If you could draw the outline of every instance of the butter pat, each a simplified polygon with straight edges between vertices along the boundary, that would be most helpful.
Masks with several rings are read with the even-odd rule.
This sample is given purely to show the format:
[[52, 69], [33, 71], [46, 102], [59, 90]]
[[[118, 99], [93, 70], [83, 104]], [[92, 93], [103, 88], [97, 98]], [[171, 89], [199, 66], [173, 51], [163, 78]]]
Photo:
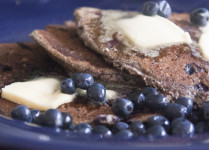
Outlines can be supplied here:
[[[114, 99], [119, 98], [120, 94], [118, 92], [111, 90], [106, 90], [106, 100], [108, 101]], [[87, 97], [87, 91], [79, 88], [77, 88], [76, 91], [77, 91], [79, 96], [84, 97], [88, 98]]]
[[111, 90], [106, 90], [106, 99], [107, 101], [110, 100], [114, 99], [119, 98], [120, 94], [118, 92]]
[[83, 89], [77, 88], [76, 91], [80, 97], [84, 97], [87, 98], [87, 91]]
[[209, 61], [209, 21], [205, 27], [201, 27], [200, 29], [202, 32], [202, 34], [199, 40], [199, 46], [200, 46], [203, 57]]
[[165, 18], [156, 15], [151, 17], [140, 14], [139, 14], [132, 18], [122, 19], [118, 19], [120, 20], [116, 21], [116, 25], [118, 29], [119, 32], [125, 37], [134, 45], [141, 51], [146, 54], [146, 49], [160, 48], [161, 47], [168, 46], [176, 44], [186, 43], [190, 44], [192, 41], [190, 36], [189, 33], [185, 32], [179, 27], [172, 22]]
[[25, 105], [30, 108], [41, 110], [46, 110], [52, 108], [56, 108], [62, 104], [72, 102], [73, 100], [76, 96], [75, 94], [72, 95], [61, 93], [60, 88], [60, 82], [58, 79], [54, 78], [41, 78], [39, 79], [33, 80], [25, 82], [16, 82], [6, 86], [2, 89], [2, 98], [12, 101], [12, 102], [20, 104]]

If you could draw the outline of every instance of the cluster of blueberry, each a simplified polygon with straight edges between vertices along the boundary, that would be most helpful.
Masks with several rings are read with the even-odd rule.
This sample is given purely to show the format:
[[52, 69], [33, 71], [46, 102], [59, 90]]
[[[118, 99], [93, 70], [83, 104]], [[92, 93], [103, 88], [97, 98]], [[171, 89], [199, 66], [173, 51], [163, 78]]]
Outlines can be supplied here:
[[[161, 0], [157, 2], [151, 1], [147, 1], [149, 2], [144, 3], [142, 10], [142, 13], [147, 16], [153, 16], [158, 14], [159, 15], [163, 17], [167, 18], [171, 15], [172, 11], [170, 6], [168, 2], [165, 0]], [[208, 9], [204, 8], [198, 8], [193, 11], [192, 12], [190, 18], [191, 22], [195, 24], [196, 25], [201, 26], [205, 26], [207, 23], [209, 19], [209, 13]]]
[[[157, 115], [150, 117], [147, 121], [143, 122], [132, 122], [128, 124], [128, 122], [118, 122], [116, 124], [112, 125], [105, 126], [104, 124], [97, 125], [93, 127], [87, 123], [83, 123], [76, 125], [72, 125], [73, 119], [69, 114], [60, 112], [55, 109], [50, 109], [43, 113], [38, 110], [30, 109], [22, 105], [18, 106], [12, 110], [11, 114], [13, 118], [25, 121], [39, 124], [45, 126], [64, 129], [70, 130], [76, 133], [83, 134], [98, 134], [102, 137], [112, 137], [112, 135], [124, 139], [129, 139], [136, 136], [144, 137], [145, 136], [150, 138], [161, 137], [165, 138], [169, 135], [188, 136], [192, 136], [195, 132], [195, 128], [194, 124], [196, 124], [196, 133], [203, 133], [209, 131], [208, 126], [206, 120], [209, 120], [209, 103], [203, 104], [202, 109], [202, 114], [199, 110], [197, 114], [193, 108], [193, 103], [191, 99], [184, 97], [180, 97], [173, 103], [168, 103], [167, 98], [157, 92], [154, 88], [150, 87], [146, 87], [140, 91], [134, 92], [129, 95], [129, 99], [121, 98], [115, 101], [112, 105], [112, 110], [116, 115], [121, 117], [125, 121], [128, 119], [130, 114], [136, 113], [140, 110], [147, 109], [154, 112], [159, 112], [165, 116]], [[81, 88], [87, 90], [88, 96], [94, 103], [105, 103], [105, 89], [103, 85], [94, 82], [93, 78], [90, 74], [78, 73], [73, 75], [72, 79], [69, 78], [61, 82], [61, 88], [63, 92], [71, 94], [75, 92], [75, 87]], [[201, 116], [205, 117], [201, 120]]]
[[31, 122], [41, 125], [45, 126], [52, 127], [67, 129], [72, 125], [72, 121], [73, 121], [71, 116], [67, 113], [62, 113], [56, 109], [50, 109], [42, 113], [38, 110], [30, 109], [23, 105], [20, 105], [18, 106], [12, 110], [11, 114], [12, 118], [24, 121]]
[[65, 79], [67, 80], [62, 81], [60, 87], [62, 92], [64, 93], [71, 94], [75, 93], [76, 89], [77, 88], [78, 88], [82, 89], [87, 90], [87, 95], [89, 100], [93, 103], [105, 103], [106, 101], [106, 90], [104, 86], [102, 84], [98, 83], [94, 83], [94, 80], [92, 75], [91, 74], [83, 73], [76, 73], [72, 75], [72, 80], [71, 78]]
[[[148, 129], [146, 133], [147, 134], [153, 136], [162, 137], [166, 137], [168, 133], [169, 134], [183, 136], [191, 136], [194, 134], [195, 130], [193, 123], [186, 119], [184, 118], [192, 113], [193, 106], [193, 102], [191, 99], [184, 97], [180, 97], [174, 102], [176, 103], [169, 103], [167, 102], [167, 98], [157, 92], [154, 88], [150, 87], [148, 87], [139, 92], [135, 92], [131, 94], [129, 100], [127, 99], [119, 99], [113, 104], [112, 109], [115, 114], [124, 118], [128, 117], [131, 113], [147, 108], [151, 111], [155, 112], [159, 112], [165, 115], [167, 117], [161, 116], [154, 116], [148, 119], [145, 123], [146, 124], [147, 124]], [[170, 125], [170, 121], [172, 121], [171, 126]], [[137, 124], [142, 124], [138, 122]]]
[[159, 15], [163, 17], [167, 18], [171, 15], [172, 11], [169, 3], [165, 0], [161, 0], [157, 2], [151, 1], [145, 2], [142, 9], [142, 13], [147, 16], [153, 16], [158, 14]]

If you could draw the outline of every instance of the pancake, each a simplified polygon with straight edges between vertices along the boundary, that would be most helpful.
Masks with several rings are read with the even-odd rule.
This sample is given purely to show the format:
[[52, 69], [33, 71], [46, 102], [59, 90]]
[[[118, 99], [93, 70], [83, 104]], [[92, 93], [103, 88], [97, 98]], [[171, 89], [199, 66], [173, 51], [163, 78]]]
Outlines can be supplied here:
[[78, 72], [89, 73], [93, 75], [95, 79], [101, 82], [109, 84], [108, 85], [112, 84], [128, 86], [142, 87], [145, 85], [143, 80], [135, 76], [131, 75], [124, 71], [117, 70], [109, 64], [104, 61], [101, 55], [98, 54], [85, 46], [83, 42], [80, 39], [76, 31], [76, 27], [74, 22], [68, 21], [68, 26], [60, 25], [50, 25], [46, 27], [46, 30], [36, 30], [31, 33], [31, 35], [51, 56], [54, 60], [58, 62], [63, 66], [64, 66], [66, 70], [69, 74], [73, 72]]
[[[58, 76], [63, 75], [63, 76], [67, 75], [62, 67], [60, 66], [51, 59], [43, 50], [39, 45], [30, 43], [10, 43], [6, 44], [0, 44], [0, 89], [4, 87], [4, 86], [14, 82], [22, 81], [26, 81], [32, 79], [44, 76]], [[17, 104], [14, 103], [0, 98], [0, 113], [4, 115], [9, 116], [11, 111]]]
[[[123, 43], [118, 36], [118, 33], [116, 32], [112, 34], [112, 38], [107, 42], [102, 42], [98, 39], [102, 36], [106, 36], [108, 28], [103, 26], [102, 22], [103, 14], [110, 15], [114, 10], [110, 11], [87, 7], [83, 7], [75, 10], [75, 13], [74, 13], [76, 21], [78, 33], [86, 45], [96, 52], [100, 54], [104, 57], [107, 62], [113, 64], [113, 66], [121, 70], [126, 70], [131, 74], [143, 79], [146, 83], [146, 85], [155, 87], [159, 92], [167, 96], [170, 101], [173, 101], [180, 96], [190, 97], [197, 105], [201, 105], [204, 102], [209, 100], [209, 94], [208, 90], [209, 84], [209, 77], [208, 73], [209, 69], [209, 62], [204, 60], [200, 55], [200, 49], [197, 45], [197, 41], [199, 40], [201, 33], [198, 27], [190, 23], [189, 15], [184, 13], [182, 14], [172, 14], [170, 20], [174, 22], [184, 30], [189, 33], [194, 43], [190, 45], [186, 44], [172, 45], [168, 47], [162, 48], [158, 56], [156, 57], [152, 57], [146, 56], [138, 51], [131, 50], [133, 49], [123, 44]], [[134, 12], [124, 12], [120, 11], [125, 15], [122, 17], [132, 16]], [[186, 70], [189, 65], [193, 69], [193, 73], [188, 73]], [[115, 19], [119, 19], [119, 17]]]
[[[42, 47], [37, 44], [33, 43], [10, 43], [6, 44], [0, 44], [0, 89], [9, 84], [15, 82], [21, 81], [25, 81], [40, 77], [59, 77], [63, 78], [68, 77], [68, 75], [64, 68], [54, 61], [45, 51]], [[58, 107], [58, 110], [69, 113], [73, 118], [73, 123], [76, 124], [86, 122], [92, 124], [95, 119], [101, 114], [113, 114], [111, 107], [104, 105], [100, 106], [94, 105], [90, 105], [86, 100], [78, 97], [75, 101], [67, 104], [64, 104]], [[0, 114], [6, 116], [10, 116], [11, 110], [19, 104], [17, 104], [12, 102], [4, 99], [0, 97]], [[141, 115], [136, 119], [141, 120], [145, 119]]]

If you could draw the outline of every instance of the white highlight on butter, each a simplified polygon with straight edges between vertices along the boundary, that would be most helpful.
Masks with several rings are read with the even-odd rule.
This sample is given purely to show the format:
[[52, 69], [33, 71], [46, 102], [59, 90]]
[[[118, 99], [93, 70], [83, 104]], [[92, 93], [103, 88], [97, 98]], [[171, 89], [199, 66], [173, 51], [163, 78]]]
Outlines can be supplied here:
[[132, 18], [122, 19], [121, 19], [116, 22], [116, 25], [119, 31], [121, 31], [122, 35], [129, 39], [131, 43], [132, 43], [141, 51], [146, 54], [146, 50], [156, 48], [173, 45], [175, 44], [188, 43], [188, 44], [192, 42], [191, 38], [189, 34], [190, 33], [185, 32], [179, 27], [172, 22], [165, 18], [156, 15], [151, 17], [140, 14]]
[[200, 29], [202, 32], [202, 34], [199, 40], [199, 45], [201, 49], [201, 51], [203, 55], [204, 58], [208, 60], [209, 60], [209, 21], [205, 27], [200, 27]]
[[2, 89], [2, 98], [12, 101], [12, 102], [28, 106], [30, 108], [41, 110], [46, 110], [52, 108], [56, 108], [62, 104], [72, 102], [73, 100], [76, 96], [75, 94], [72, 95], [61, 93], [60, 88], [60, 80], [59, 80], [55, 78], [40, 78], [38, 79], [25, 82], [16, 82], [6, 86]]

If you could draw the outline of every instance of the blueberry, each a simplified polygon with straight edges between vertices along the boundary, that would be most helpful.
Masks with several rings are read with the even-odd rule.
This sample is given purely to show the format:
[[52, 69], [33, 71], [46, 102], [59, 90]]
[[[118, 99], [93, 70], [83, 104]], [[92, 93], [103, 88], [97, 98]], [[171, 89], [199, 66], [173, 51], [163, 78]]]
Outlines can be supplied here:
[[147, 1], [149, 2], [145, 2], [142, 9], [142, 13], [147, 16], [153, 16], [157, 14], [159, 9], [159, 7], [157, 3], [152, 1]]
[[59, 127], [63, 126], [63, 122], [62, 113], [55, 109], [49, 109], [44, 113], [43, 118], [43, 123], [45, 126], [54, 127]]
[[151, 138], [163, 138], [167, 137], [167, 132], [166, 131], [162, 126], [158, 125], [155, 125], [153, 126], [147, 130], [146, 134], [149, 138], [153, 139]]
[[112, 132], [115, 133], [119, 132], [121, 130], [128, 129], [129, 127], [129, 125], [127, 123], [123, 122], [119, 122], [115, 124], [112, 129]]
[[87, 95], [90, 100], [95, 103], [105, 103], [106, 99], [106, 91], [105, 87], [101, 84], [100, 83], [96, 83], [94, 84], [90, 87], [87, 89]]
[[179, 122], [186, 121], [190, 121], [182, 117], [177, 117], [179, 118], [175, 118], [171, 123], [171, 128], [172, 128], [176, 127]]
[[196, 72], [194, 68], [191, 64], [187, 64], [186, 67], [186, 73], [190, 75], [191, 75]]
[[144, 124], [141, 122], [134, 122], [130, 124], [130, 129], [134, 134], [135, 135], [143, 135], [146, 131]]
[[199, 26], [205, 26], [207, 24], [209, 17], [209, 13], [208, 9], [204, 8], [198, 8], [193, 11], [192, 12], [190, 18], [191, 22]]
[[209, 131], [209, 127], [207, 122], [199, 122], [195, 127], [195, 129], [196, 133], [200, 134], [203, 133], [207, 133]]
[[32, 122], [34, 122], [35, 123], [37, 118], [39, 117], [40, 113], [40, 111], [38, 110], [33, 109], [29, 110], [31, 111]]
[[156, 125], [160, 125], [164, 127], [166, 130], [167, 131], [169, 131], [170, 127], [170, 123], [168, 119], [163, 116], [155, 115], [149, 118], [148, 119], [146, 122], [149, 127]]
[[88, 123], [82, 123], [77, 125], [74, 127], [74, 132], [82, 134], [91, 134], [92, 130], [91, 124], [90, 126]]
[[168, 2], [166, 0], [162, 0], [157, 2], [159, 7], [158, 14], [159, 15], [163, 17], [167, 18], [171, 15], [172, 11], [170, 6]]
[[102, 137], [108, 137], [112, 136], [112, 132], [106, 127], [102, 125], [98, 125], [94, 127], [92, 131], [92, 133], [100, 135]]
[[30, 109], [29, 110], [26, 106], [22, 105], [20, 105], [16, 107], [12, 110], [11, 114], [12, 118], [24, 121], [31, 122], [32, 120], [31, 112]]
[[134, 105], [135, 109], [141, 109], [143, 106], [145, 99], [145, 97], [143, 93], [139, 92], [133, 92], [135, 93], [131, 93], [130, 97], [129, 95], [131, 101], [135, 104]]
[[122, 117], [126, 117], [130, 115], [133, 111], [134, 105], [130, 100], [121, 98], [122, 99], [115, 100], [117, 101], [113, 104], [112, 109], [115, 114]]
[[193, 135], [195, 132], [195, 128], [193, 124], [189, 121], [187, 120], [183, 120], [185, 121], [181, 121], [173, 128], [172, 129], [172, 134], [175, 135], [185, 137], [189, 136], [193, 136]]
[[165, 111], [164, 112], [166, 116], [170, 119], [174, 119], [178, 117], [184, 117], [187, 113], [187, 108], [184, 106], [180, 104], [175, 103], [171, 103], [169, 104], [165, 107]]
[[145, 103], [147, 107], [151, 110], [160, 110], [164, 108], [165, 108], [165, 107], [167, 104], [167, 98], [160, 94], [158, 95], [156, 95], [151, 94], [147, 96], [145, 100]]
[[70, 129], [68, 128], [72, 125], [72, 121], [73, 121], [71, 116], [67, 113], [64, 113], [63, 111], [62, 115], [63, 123], [63, 127], [62, 125], [63, 129]]
[[44, 115], [45, 114], [40, 114], [33, 122], [40, 125], [44, 125], [44, 120], [45, 122]]
[[116, 134], [116, 138], [117, 137], [121, 139], [127, 140], [132, 138], [134, 134], [133, 133], [133, 132], [127, 129], [123, 129], [125, 130], [121, 130]]
[[208, 102], [204, 102], [206, 103], [203, 103], [202, 107], [203, 113], [204, 118], [207, 120], [209, 120], [209, 103]]
[[204, 121], [204, 117], [201, 111], [192, 111], [192, 113], [190, 113], [188, 117], [191, 122], [195, 124], [200, 123], [198, 122]]
[[176, 103], [180, 104], [186, 107], [187, 108], [187, 112], [188, 114], [192, 112], [193, 106], [193, 101], [189, 98], [183, 97], [179, 97], [176, 101]]
[[60, 87], [62, 92], [67, 94], [71, 94], [75, 93], [75, 84], [73, 80], [69, 78], [67, 79], [65, 79], [65, 80], [61, 82]]
[[145, 97], [151, 94], [153, 95], [157, 95], [160, 94], [156, 91], [157, 90], [151, 87], [147, 87], [141, 90], [143, 91], [141, 91], [144, 95]]
[[83, 73], [76, 73], [72, 75], [72, 77], [75, 83], [77, 88], [86, 89], [87, 89], [91, 86], [93, 85], [94, 81], [93, 76], [91, 74]]

